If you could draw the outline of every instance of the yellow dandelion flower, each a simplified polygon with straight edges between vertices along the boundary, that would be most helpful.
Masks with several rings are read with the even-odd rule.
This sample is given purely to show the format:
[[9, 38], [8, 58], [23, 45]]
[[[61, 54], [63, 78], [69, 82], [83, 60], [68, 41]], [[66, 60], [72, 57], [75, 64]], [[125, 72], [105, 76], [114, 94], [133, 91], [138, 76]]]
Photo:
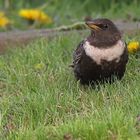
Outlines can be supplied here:
[[133, 53], [137, 52], [140, 48], [140, 46], [139, 42], [135, 41], [131, 41], [133, 42], [129, 42], [128, 46], [126, 47], [128, 47], [128, 51], [129, 53]]
[[44, 23], [48, 23], [48, 24], [52, 23], [52, 18], [48, 16], [48, 15], [43, 12], [41, 12], [40, 15], [40, 17], [39, 17], [42, 22]]
[[46, 66], [42, 61], [41, 63], [39, 63], [34, 66], [35, 70], [43, 70], [47, 67]]
[[0, 27], [5, 27], [11, 23], [9, 19], [6, 17], [5, 16], [4, 12], [0, 12]]
[[30, 13], [26, 10], [23, 9], [19, 11], [19, 16], [23, 17], [24, 18], [30, 19], [29, 14]]
[[42, 23], [48, 23], [48, 24], [52, 23], [52, 21], [51, 17], [50, 17], [42, 11], [41, 10], [33, 9], [23, 9], [19, 11], [19, 16], [20, 16], [28, 20], [37, 21], [41, 22]]

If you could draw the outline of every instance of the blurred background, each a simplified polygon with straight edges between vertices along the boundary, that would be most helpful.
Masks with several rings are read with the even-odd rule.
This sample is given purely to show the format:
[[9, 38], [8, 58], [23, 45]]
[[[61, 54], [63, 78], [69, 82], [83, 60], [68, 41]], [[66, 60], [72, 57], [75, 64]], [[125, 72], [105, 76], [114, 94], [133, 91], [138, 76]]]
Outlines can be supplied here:
[[0, 0], [0, 31], [13, 30], [23, 30], [37, 28], [52, 28], [57, 27], [63, 25], [69, 25], [75, 23], [75, 22], [84, 21], [85, 17], [89, 16], [93, 18], [105, 17], [117, 20], [124, 20], [139, 21], [140, 19], [140, 7], [139, 9], [140, 4], [140, 0], [124, 0], [126, 1], [118, 0], [111, 0], [113, 1], [107, 0]]

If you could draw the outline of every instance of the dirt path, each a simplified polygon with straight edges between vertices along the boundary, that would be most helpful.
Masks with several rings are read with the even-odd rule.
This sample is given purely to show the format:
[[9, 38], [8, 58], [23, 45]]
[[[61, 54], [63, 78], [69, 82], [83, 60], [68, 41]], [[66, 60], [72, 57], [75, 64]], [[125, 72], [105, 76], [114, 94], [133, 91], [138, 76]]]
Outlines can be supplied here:
[[[62, 28], [58, 30], [59, 29], [54, 29], [50, 30], [46, 29], [36, 30], [20, 31], [2, 32], [0, 34], [0, 53], [4, 53], [5, 52], [7, 47], [14, 47], [16, 46], [21, 47], [33, 40], [37, 38], [43, 37], [48, 38], [52, 38], [58, 36], [56, 35], [65, 34], [72, 34], [74, 31], [75, 33], [74, 28], [70, 29], [68, 28], [66, 29], [62, 27]], [[134, 35], [139, 33], [140, 35], [140, 22], [129, 22], [119, 21], [115, 21], [115, 23], [121, 31], [125, 34], [130, 34]], [[85, 32], [86, 32], [86, 28], [84, 27], [84, 30], [81, 29], [80, 31], [78, 28], [77, 33], [80, 35]], [[85, 25], [81, 25], [83, 26]]]

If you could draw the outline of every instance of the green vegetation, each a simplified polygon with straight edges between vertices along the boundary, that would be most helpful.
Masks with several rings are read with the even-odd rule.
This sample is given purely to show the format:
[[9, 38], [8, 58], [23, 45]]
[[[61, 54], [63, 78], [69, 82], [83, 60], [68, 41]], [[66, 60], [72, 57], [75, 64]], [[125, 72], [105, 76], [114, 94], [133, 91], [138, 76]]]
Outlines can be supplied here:
[[[86, 36], [86, 32], [81, 35], [76, 32], [66, 36], [62, 35], [54, 39], [49, 40], [45, 39], [40, 39], [32, 42], [25, 48], [15, 48], [0, 56], [0, 139], [5, 140], [87, 140], [136, 140], [140, 139], [140, 122], [137, 122], [137, 117], [140, 113], [140, 55], [130, 55], [129, 61], [125, 75], [122, 81], [117, 81], [112, 84], [99, 85], [94, 88], [90, 86], [82, 86], [74, 78], [72, 70], [69, 66], [72, 62], [72, 53], [80, 41]], [[1, 31], [38, 28], [51, 28], [74, 23], [78, 21], [83, 21], [86, 16], [90, 16], [94, 18], [103, 17], [107, 17], [113, 19], [119, 19], [135, 21], [139, 21], [140, 19], [139, 15], [140, 11], [139, 5], [140, 1], [138, 0], [111, 0], [97, 0], [47, 0], [0, 0], [0, 10], [5, 12], [5, 16], [9, 18], [12, 23], [8, 28], [0, 28]], [[52, 25], [39, 25], [29, 26], [25, 20], [18, 16], [19, 10], [26, 8], [36, 8], [40, 9], [54, 19]], [[138, 32], [137, 35], [132, 37], [125, 36], [126, 42], [131, 39], [140, 42], [140, 36]]]
[[26, 25], [29, 25], [20, 17], [18, 15], [19, 10], [25, 8], [38, 8], [42, 10], [50, 16], [52, 17], [54, 22], [50, 25], [45, 24], [40, 26], [36, 26], [36, 28], [48, 28], [57, 27], [61, 25], [68, 25], [74, 23], [78, 21], [83, 21], [86, 16], [90, 16], [94, 18], [103, 17], [107, 17], [113, 19], [119, 19], [132, 20], [139, 21], [140, 19], [138, 15], [139, 15], [140, 11], [139, 7], [140, 1], [138, 0], [124, 0], [126, 1], [118, 0], [112, 0], [114, 1], [106, 0], [97, 0], [99, 1], [93, 0], [60, 0], [46, 0], [48, 1], [43, 0], [39, 1], [40, 0], [4, 0], [6, 1], [0, 0], [0, 9], [5, 11], [7, 15], [12, 21], [12, 28], [9, 29], [15, 29], [17, 28], [22, 29], [26, 29], [31, 27]]
[[140, 67], [139, 58], [136, 58], [135, 55], [131, 55], [130, 58], [125, 76], [122, 81], [117, 81], [111, 85], [107, 84], [98, 86], [96, 88], [88, 87], [84, 87], [75, 81], [72, 71], [69, 67], [72, 61], [72, 52], [81, 39], [76, 32], [72, 34], [74, 35], [62, 36], [50, 41], [49, 40], [41, 39], [30, 44], [24, 49], [19, 49], [10, 50], [7, 54], [0, 56], [0, 127], [1, 139], [30, 140], [36, 139], [43, 140], [47, 139], [52, 140], [57, 140], [62, 139], [67, 140], [71, 139], [92, 140], [94, 139], [99, 140], [114, 140], [129, 139], [134, 140], [139, 139], [139, 130], [137, 125], [136, 127], [136, 117], [139, 113], [140, 100], [140, 85], [139, 87], [140, 79], [139, 69]]

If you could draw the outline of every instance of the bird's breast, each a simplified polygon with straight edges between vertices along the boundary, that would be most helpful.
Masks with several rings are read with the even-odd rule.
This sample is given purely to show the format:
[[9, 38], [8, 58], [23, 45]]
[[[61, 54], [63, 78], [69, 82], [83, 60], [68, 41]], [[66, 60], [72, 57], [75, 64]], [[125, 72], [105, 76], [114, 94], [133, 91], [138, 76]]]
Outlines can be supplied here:
[[83, 45], [86, 55], [88, 56], [99, 65], [101, 65], [101, 62], [104, 61], [110, 62], [111, 61], [116, 60], [114, 61], [119, 62], [120, 58], [125, 50], [125, 46], [126, 47], [124, 42], [121, 40], [119, 40], [116, 44], [110, 47], [104, 48], [100, 48], [90, 45], [91, 44], [87, 41], [85, 41], [84, 46]]

